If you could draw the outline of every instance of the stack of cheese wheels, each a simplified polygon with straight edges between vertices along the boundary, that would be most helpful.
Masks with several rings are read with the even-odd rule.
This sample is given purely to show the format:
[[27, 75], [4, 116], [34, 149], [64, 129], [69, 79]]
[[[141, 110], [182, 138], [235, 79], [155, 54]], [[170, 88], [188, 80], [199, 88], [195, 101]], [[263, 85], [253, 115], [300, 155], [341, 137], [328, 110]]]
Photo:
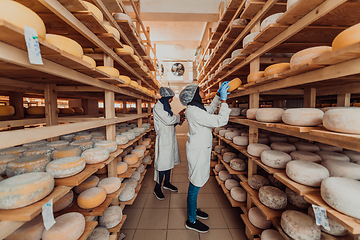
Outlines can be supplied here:
[[123, 216], [121, 207], [117, 206], [109, 206], [105, 211], [103, 215], [99, 217], [99, 225], [108, 229], [117, 226], [121, 221]]
[[88, 149], [93, 148], [94, 144], [95, 143], [91, 140], [77, 140], [70, 143], [71, 146], [75, 146], [81, 149], [81, 151], [84, 151]]
[[293, 239], [314, 239], [312, 240], [320, 239], [321, 235], [321, 231], [319, 226], [317, 226], [314, 219], [313, 219], [309, 216], [301, 212], [292, 210], [288, 210], [284, 212], [283, 211], [281, 218], [281, 226], [285, 233]]
[[92, 58], [88, 56], [84, 55], [82, 56], [84, 57], [82, 57], [84, 61], [90, 64], [91, 66], [91, 68], [96, 68], [96, 61]]
[[135, 196], [135, 189], [131, 187], [125, 186], [121, 193], [120, 193], [119, 197], [118, 197], [120, 201], [124, 202], [132, 200]]
[[44, 226], [42, 216], [41, 214], [39, 215], [33, 219], [27, 222], [19, 228], [15, 230], [12, 234], [5, 238], [5, 240], [28, 240], [35, 239], [40, 240], [42, 237], [42, 233], [44, 230]]
[[253, 42], [255, 38], [260, 32], [253, 32], [255, 33], [251, 33], [244, 38], [243, 41], [243, 48], [245, 48], [245, 47], [248, 43]]
[[135, 165], [133, 164], [137, 163], [138, 159], [139, 159], [138, 155], [134, 154], [130, 154], [126, 155], [123, 159], [123, 161], [129, 165]]
[[0, 116], [11, 116], [15, 114], [15, 108], [13, 106], [9, 105], [0, 105]]
[[0, 151], [0, 155], [4, 155], [13, 154], [19, 155], [20, 157], [23, 156], [23, 152], [24, 152], [29, 148], [23, 147], [11, 147], [9, 148], [1, 149]]
[[86, 164], [96, 164], [104, 161], [108, 159], [110, 155], [109, 150], [101, 147], [97, 147], [99, 148], [94, 148], [86, 150], [81, 154], [81, 157], [85, 160]]
[[264, 74], [265, 77], [276, 74], [278, 74], [290, 69], [290, 63], [277, 63], [279, 64], [275, 64], [271, 65], [265, 69]]
[[334, 51], [353, 44], [360, 42], [360, 23], [357, 24], [343, 31], [335, 37], [335, 38], [332, 43], [332, 48]]
[[67, 52], [73, 55], [82, 59], [83, 55], [83, 50], [80, 44], [79, 44], [75, 41], [67, 37], [62, 36], [60, 35], [50, 34], [46, 34], [46, 41], [62, 50]]
[[70, 191], [57, 201], [53, 204], [53, 212], [58, 212], [66, 208], [71, 205], [74, 197], [73, 191], [71, 189]]
[[123, 44], [123, 48], [115, 48], [115, 52], [119, 55], [133, 55], [134, 53], [134, 52], [133, 48], [128, 45]]
[[41, 147], [33, 148], [29, 149], [23, 153], [24, 156], [41, 155], [45, 155], [50, 157], [52, 152], [54, 149], [54, 148], [47, 146], [43, 146], [45, 147]]
[[97, 207], [103, 203], [105, 201], [106, 197], [106, 192], [103, 188], [97, 187], [92, 187], [94, 188], [90, 188], [84, 191], [79, 195], [77, 199], [77, 203], [80, 208], [87, 209], [91, 209]]
[[117, 177], [108, 177], [103, 179], [99, 182], [98, 187], [99, 187], [103, 188], [106, 192], [106, 194], [109, 194], [113, 193], [119, 189], [121, 185], [121, 180]]
[[282, 121], [287, 124], [291, 125], [302, 126], [317, 126], [322, 123], [324, 112], [318, 109], [312, 108], [296, 108], [294, 109], [288, 109], [283, 112], [282, 117]]
[[62, 178], [72, 176], [77, 174], [82, 171], [85, 167], [86, 163], [84, 159], [80, 157], [65, 157], [67, 158], [62, 158], [54, 160], [47, 164], [46, 168], [46, 172], [50, 174], [55, 178]]
[[26, 173], [37, 172], [45, 172], [45, 168], [48, 163], [50, 162], [50, 158], [48, 156], [44, 155], [34, 155], [30, 156], [19, 158], [8, 163], [5, 171], [7, 176], [10, 177]]
[[266, 206], [272, 209], [278, 210], [283, 209], [287, 206], [287, 197], [285, 193], [281, 190], [275, 187], [271, 186], [262, 186], [259, 190], [259, 200]]
[[67, 157], [80, 156], [82, 151], [81, 150], [80, 148], [73, 146], [68, 146], [66, 147], [62, 147], [54, 150], [51, 155], [51, 158], [54, 160], [61, 158]]
[[233, 199], [238, 202], [245, 202], [247, 198], [247, 193], [243, 188], [239, 187], [234, 187], [230, 190], [230, 194], [232, 198]]
[[96, 68], [108, 74], [112, 77], [119, 77], [120, 73], [118, 72], [120, 71], [115, 68], [106, 66], [97, 66]]
[[26, 109], [26, 113], [29, 115], [45, 115], [45, 107], [43, 106], [30, 106]]
[[271, 225], [271, 220], [267, 220], [260, 211], [257, 207], [253, 207], [249, 210], [248, 214], [249, 222], [250, 220], [251, 224], [258, 228], [262, 229], [266, 229], [270, 227]]
[[281, 122], [282, 120], [282, 115], [284, 111], [282, 108], [261, 108], [256, 111], [256, 119], [257, 121], [266, 122]]
[[127, 76], [123, 75], [120, 75], [118, 78], [124, 81], [125, 84], [130, 85], [131, 81], [131, 79]]
[[312, 60], [317, 57], [323, 54], [323, 53], [330, 52], [332, 51], [332, 47], [326, 46], [317, 46], [319, 47], [314, 47], [305, 49], [296, 53], [291, 57], [290, 64], [290, 68], [293, 68], [307, 64], [313, 63], [312, 62]]
[[229, 87], [228, 92], [231, 92], [237, 89], [242, 83], [242, 81], [238, 78], [236, 78], [231, 81], [229, 83], [230, 89]]
[[0, 176], [5, 174], [6, 167], [8, 163], [17, 159], [21, 157], [20, 156], [15, 154], [9, 154], [5, 155], [0, 155]]
[[85, 228], [85, 220], [84, 216], [80, 213], [75, 212], [71, 212], [62, 215], [54, 219], [56, 223], [48, 230], [44, 230], [42, 234], [42, 240], [65, 240], [63, 239], [71, 240], [75, 240], [79, 239], [84, 232]]
[[255, 82], [260, 79], [264, 77], [264, 71], [260, 71], [258, 72], [250, 73], [247, 78], [247, 83]]
[[293, 160], [286, 165], [286, 173], [289, 178], [298, 183], [308, 186], [315, 187], [319, 187], [322, 181], [327, 178], [329, 177], [329, 171], [323, 166], [319, 164], [307, 161], [299, 160]]
[[326, 129], [333, 131], [344, 133], [356, 134], [360, 134], [360, 127], [359, 129], [360, 123], [359, 119], [360, 113], [360, 109], [358, 108], [337, 108], [339, 109], [334, 109], [327, 111], [324, 115], [323, 120], [323, 124]]
[[96, 227], [92, 232], [88, 238], [86, 239], [89, 240], [109, 240], [110, 235], [108, 230], [106, 228], [102, 227]]
[[259, 175], [251, 175], [253, 176], [249, 176], [248, 181], [249, 186], [253, 189], [255, 190], [259, 190], [261, 187], [265, 186], [269, 186], [270, 184], [269, 180], [263, 176]]
[[75, 192], [78, 194], [79, 194], [84, 191], [90, 188], [96, 187], [98, 185], [99, 181], [99, 177], [92, 175], [79, 185], [74, 188]]
[[103, 23], [103, 15], [101, 11], [93, 4], [86, 1], [81, 1], [85, 6], [86, 4], [86, 8], [87, 6], [88, 11], [83, 11], [86, 12], [92, 12], [97, 19], [102, 23]]
[[50, 174], [42, 172], [36, 173], [28, 173], [19, 175], [5, 179], [0, 182], [0, 209], [14, 209], [24, 207], [36, 202], [42, 199], [48, 195], [52, 191], [54, 187], [54, 178]]
[[289, 188], [286, 188], [285, 193], [287, 196], [288, 202], [295, 206], [299, 208], [306, 209], [310, 206], [310, 202], [309, 204], [304, 198], [304, 196], [302, 196]]
[[69, 141], [61, 140], [57, 141], [55, 141], [47, 143], [47, 146], [51, 147], [55, 149], [61, 148], [63, 147], [67, 147], [70, 143]]

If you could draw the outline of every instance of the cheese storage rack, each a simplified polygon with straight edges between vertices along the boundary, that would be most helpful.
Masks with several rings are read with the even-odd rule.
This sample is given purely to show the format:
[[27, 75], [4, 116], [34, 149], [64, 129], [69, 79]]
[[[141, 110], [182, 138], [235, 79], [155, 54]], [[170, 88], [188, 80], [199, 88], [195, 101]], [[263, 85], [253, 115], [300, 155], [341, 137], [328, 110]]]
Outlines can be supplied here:
[[[24, 31], [10, 23], [0, 19], [0, 94], [9, 97], [10, 105], [14, 106], [16, 112], [14, 116], [0, 118], [0, 128], [5, 130], [0, 132], [1, 149], [44, 139], [57, 140], [58, 136], [80, 131], [102, 127], [106, 127], [106, 139], [115, 141], [116, 131], [116, 124], [136, 121], [140, 128], [144, 119], [151, 123], [151, 105], [155, 100], [155, 96], [129, 85], [125, 85], [122, 79], [114, 77], [93, 67], [82, 59], [74, 56], [39, 38], [39, 44], [42, 56], [43, 65], [35, 65], [29, 63], [24, 35]], [[81, 1], [77, 0], [72, 1], [42, 0], [24, 1], [17, 1], [37, 13], [45, 23], [48, 33], [64, 35], [75, 40], [84, 48], [98, 49], [92, 56], [99, 65], [114, 67], [119, 70], [120, 74], [128, 76], [140, 85], [157, 92], [160, 86], [156, 78], [155, 57], [151, 60], [150, 49], [155, 56], [154, 48], [148, 38], [146, 46], [134, 26], [117, 23], [112, 16], [112, 12], [126, 12], [123, 2], [113, 0], [101, 1], [97, 0], [89, 1], [100, 9], [107, 21], [120, 32], [121, 38], [119, 42]], [[92, 165], [87, 165], [83, 171], [72, 177], [56, 180], [53, 192], [43, 200], [24, 208], [6, 211], [0, 210], [0, 239], [5, 238], [18, 228], [41, 213], [41, 206], [51, 199], [55, 202], [98, 170], [107, 166], [107, 173], [105, 177], [117, 177], [115, 158], [124, 150], [118, 145], [118, 150], [110, 155], [109, 159], [100, 164]], [[95, 215], [100, 216], [110, 204], [119, 205], [118, 196], [123, 188], [123, 185], [119, 190], [108, 196], [104, 203], [91, 213], [84, 213], [86, 220], [86, 226], [85, 231], [81, 239], [86, 239], [97, 225], [97, 221], [92, 221]], [[73, 116], [58, 116], [57, 99], [81, 99], [85, 111], [85, 115]], [[45, 115], [28, 118], [24, 118], [23, 97], [45, 98]], [[129, 60], [129, 56], [118, 56], [112, 48], [122, 48], [125, 43], [133, 48], [136, 55], [147, 65], [148, 71], [137, 62]], [[127, 114], [126, 102], [136, 102], [136, 114]], [[124, 215], [123, 221], [111, 231], [111, 237], [117, 240], [120, 229], [126, 218]], [[92, 108], [97, 107], [98, 101], [104, 101], [104, 114], [94, 113]], [[122, 101], [124, 106], [122, 114], [115, 113], [115, 101]], [[141, 143], [144, 136], [153, 130], [150, 129], [127, 144]], [[144, 27], [136, 10], [137, 26]], [[124, 30], [131, 28], [135, 31], [129, 33]], [[147, 109], [143, 112], [143, 104]], [[142, 187], [139, 183], [138, 190]]]
[[[270, 0], [264, 1], [249, 0], [241, 2], [233, 19], [244, 18], [248, 19], [248, 24], [241, 27], [236, 38], [228, 38], [233, 30], [230, 23], [215, 46], [211, 46], [210, 56], [207, 61], [201, 59], [200, 64], [198, 82], [203, 91], [208, 93], [216, 91], [221, 82], [231, 80], [238, 76], [243, 82], [241, 88], [229, 95], [228, 100], [233, 108], [242, 103], [247, 103], [249, 108], [259, 108], [261, 102], [272, 102], [275, 107], [284, 107], [283, 100], [296, 98], [303, 99], [302, 103], [303, 107], [315, 108], [317, 100], [331, 99], [338, 106], [350, 107], [351, 98], [358, 99], [360, 83], [360, 69], [356, 66], [360, 64], [359, 43], [321, 55], [307, 64], [276, 74], [264, 77], [255, 82], [247, 83], [246, 79], [250, 73], [262, 71], [268, 66], [275, 63], [290, 62], [290, 57], [285, 53], [294, 53], [307, 48], [318, 46], [330, 46], [334, 38], [342, 31], [360, 22], [360, 16], [358, 12], [360, 1], [332, 0], [299, 0], [287, 9], [285, 1]], [[237, 174], [241, 181], [241, 185], [248, 193], [247, 203], [240, 206], [244, 212], [243, 218], [246, 225], [246, 234], [249, 239], [256, 239], [261, 232], [249, 223], [246, 213], [253, 206], [257, 206], [262, 213], [285, 238], [290, 239], [282, 230], [280, 225], [279, 216], [258, 201], [257, 196], [247, 184], [247, 177], [257, 173], [259, 169], [266, 171], [291, 189], [303, 196], [309, 203], [325, 207], [329, 215], [342, 225], [351, 233], [355, 235], [360, 234], [360, 225], [358, 220], [340, 213], [327, 205], [321, 198], [318, 189], [311, 188], [300, 185], [291, 180], [284, 174], [284, 170], [272, 169], [261, 163], [260, 159], [247, 154], [246, 149], [238, 146], [214, 133], [220, 144], [230, 146], [248, 157], [248, 169], [246, 174], [241, 173]], [[230, 118], [229, 123], [249, 126], [249, 144], [258, 142], [258, 133], [259, 129], [332, 145], [360, 152], [360, 136], [353, 134], [345, 134], [329, 131], [322, 126], [312, 127], [302, 127], [292, 126], [281, 123], [265, 123], [239, 116]], [[285, 13], [275, 23], [271, 24], [260, 32], [261, 21], [272, 14], [281, 12]], [[242, 48], [245, 55], [241, 57], [232, 58], [229, 64], [216, 71], [224, 59], [229, 58], [233, 51]], [[246, 35], [259, 31], [255, 39], [243, 48], [242, 42]], [[333, 239], [330, 235], [323, 233], [323, 239]], [[354, 239], [351, 235], [343, 239]], [[217, 163], [221, 163], [220, 157]]]

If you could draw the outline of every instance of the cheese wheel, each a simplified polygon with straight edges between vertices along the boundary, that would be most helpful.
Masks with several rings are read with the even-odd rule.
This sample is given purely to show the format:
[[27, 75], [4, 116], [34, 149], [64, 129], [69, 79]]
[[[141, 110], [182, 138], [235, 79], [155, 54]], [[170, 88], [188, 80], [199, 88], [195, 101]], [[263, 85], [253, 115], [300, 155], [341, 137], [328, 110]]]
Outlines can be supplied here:
[[242, 53], [242, 50], [244, 49], [236, 49], [238, 50], [234, 50], [231, 55], [231, 57], [232, 59], [238, 57], [243, 56], [247, 56], [247, 54]]
[[299, 196], [301, 195], [297, 193], [289, 188], [286, 188], [285, 193], [287, 196], [288, 202], [297, 207], [303, 209], [307, 209], [310, 205], [304, 198], [304, 196]]
[[75, 212], [71, 212], [62, 215], [54, 219], [56, 223], [48, 230], [44, 230], [42, 236], [42, 240], [76, 240], [80, 238], [83, 233], [85, 229], [85, 220], [84, 216], [80, 213]]
[[45, 155], [49, 157], [50, 157], [52, 152], [55, 149], [53, 148], [48, 146], [44, 146], [44, 147], [33, 148], [29, 149], [23, 153], [24, 156], [41, 155]]
[[133, 55], [134, 53], [134, 49], [128, 45], [123, 44], [123, 48], [116, 48], [114, 49], [117, 54], [120, 55]]
[[290, 62], [290, 68], [294, 68], [299, 66], [311, 63], [313, 59], [323, 54], [323, 53], [330, 52], [332, 51], [332, 47], [326, 46], [317, 46], [319, 47], [314, 47], [305, 49], [296, 53], [291, 57]]
[[320, 156], [322, 160], [322, 161], [329, 160], [334, 160], [341, 161], [350, 162], [350, 158], [344, 154], [338, 153], [339, 152], [325, 151], [319, 151], [315, 153]]
[[258, 143], [265, 144], [266, 146], [269, 142], [268, 138], [264, 137], [259, 137], [258, 139]]
[[29, 115], [45, 115], [45, 107], [43, 106], [30, 106], [26, 109], [26, 113]]
[[107, 229], [112, 228], [118, 225], [121, 221], [123, 216], [121, 207], [117, 206], [109, 206], [105, 211], [103, 215], [99, 217], [99, 225], [102, 227], [109, 228]]
[[294, 144], [297, 150], [298, 151], [315, 152], [320, 151], [320, 148], [316, 145], [311, 143], [301, 142], [295, 142]]
[[74, 188], [74, 191], [78, 194], [79, 194], [86, 190], [97, 186], [99, 182], [99, 177], [93, 175], [89, 177], [83, 182], [79, 185]]
[[259, 190], [261, 187], [265, 186], [269, 186], [270, 184], [269, 180], [263, 176], [259, 175], [252, 175], [248, 177], [248, 183], [251, 188], [255, 190]]
[[62, 35], [50, 34], [46, 34], [46, 38], [45, 40], [49, 43], [59, 48], [59, 49], [69, 53], [77, 57], [82, 58], [83, 56], [83, 50], [80, 44], [79, 44], [75, 41], [67, 37], [61, 36]]
[[225, 134], [225, 139], [232, 140], [233, 140], [234, 137], [239, 136], [239, 133], [237, 132], [228, 132], [226, 133]]
[[42, 233], [44, 229], [44, 228], [42, 216], [41, 214], [39, 215], [33, 219], [27, 222], [19, 228], [17, 229], [7, 237], [6, 236], [5, 240], [41, 240], [42, 237]]
[[131, 154], [134, 154], [138, 156], [139, 159], [141, 157], [144, 156], [144, 150], [140, 149], [133, 149], [131, 152]]
[[102, 148], [106, 149], [111, 153], [116, 151], [117, 149], [117, 143], [114, 141], [100, 141], [95, 143], [95, 148]]
[[226, 152], [225, 154], [224, 152], [223, 158], [224, 162], [229, 163], [230, 161], [231, 160], [237, 157], [237, 154], [236, 154], [232, 152]]
[[230, 132], [232, 131], [230, 130], [220, 130], [219, 133], [220, 136], [223, 137], [225, 136], [225, 133]]
[[242, 83], [242, 81], [238, 78], [236, 78], [234, 79], [228, 83], [230, 87], [228, 90], [228, 92], [231, 92], [237, 89]]
[[277, 63], [279, 64], [275, 64], [271, 65], [265, 69], [264, 74], [265, 77], [275, 74], [278, 74], [290, 69], [290, 63]]
[[136, 171], [140, 172], [141, 175], [143, 173], [145, 169], [145, 165], [144, 164], [140, 164], [138, 168], [137, 167]]
[[141, 175], [139, 171], [134, 171], [130, 177], [131, 178], [136, 179], [134, 180], [139, 181], [141, 177]]
[[23, 144], [22, 147], [29, 148], [29, 149], [43, 147], [47, 145], [49, 143], [45, 140], [39, 140], [41, 141], [37, 141]]
[[220, 171], [225, 170], [225, 166], [222, 164], [216, 164], [215, 167], [215, 171], [219, 173]]
[[128, 143], [129, 140], [127, 136], [125, 135], [116, 135], [116, 141], [117, 145], [122, 145]]
[[133, 26], [131, 25], [133, 25], [132, 20], [130, 16], [124, 13], [116, 13], [113, 15], [114, 19], [119, 20], [124, 20], [128, 21], [129, 25]]
[[54, 150], [51, 155], [51, 158], [54, 160], [61, 158], [77, 156], [80, 156], [82, 151], [81, 150], [80, 148], [73, 146], [68, 146], [66, 147], [62, 147]]
[[233, 187], [230, 191], [230, 195], [232, 198], [233, 199], [238, 202], [245, 202], [247, 198], [247, 193], [243, 188], [239, 187]]
[[315, 220], [309, 216], [301, 212], [292, 210], [288, 210], [283, 212], [281, 216], [281, 226], [285, 233], [293, 239], [304, 240], [320, 240], [321, 236], [321, 232], [320, 227], [316, 225]]
[[220, 171], [218, 175], [220, 180], [223, 181], [225, 181], [232, 178], [230, 174], [229, 174], [227, 170], [224, 170]]
[[281, 190], [275, 187], [269, 186], [264, 186], [259, 189], [259, 200], [266, 206], [272, 209], [278, 210], [283, 209], [287, 206], [287, 197], [285, 193]]
[[69, 108], [59, 108], [59, 113], [62, 114], [74, 114], [75, 112], [73, 109]]
[[271, 224], [271, 220], [267, 220], [260, 211], [257, 207], [251, 207], [248, 213], [248, 217], [251, 224], [258, 228], [262, 229], [266, 229], [270, 227], [272, 223]]
[[360, 42], [360, 23], [354, 25], [353, 26], [346, 29], [336, 36], [332, 43], [332, 48], [334, 51], [341, 48]]
[[152, 140], [143, 140], [142, 143], [142, 145], [146, 146], [146, 147], [150, 145], [151, 141]]
[[247, 148], [247, 152], [251, 155], [256, 157], [260, 157], [263, 151], [267, 150], [271, 150], [272, 149], [268, 146], [264, 144], [254, 143], [250, 144], [249, 144]]
[[135, 133], [131, 132], [125, 132], [120, 134], [123, 136], [125, 136], [129, 139], [127, 140], [131, 140], [135, 139]]
[[249, 138], [245, 136], [236, 136], [232, 138], [233, 142], [233, 143], [239, 146], [247, 146], [249, 143]]
[[349, 150], [343, 150], [345, 151], [341, 152], [349, 157], [351, 162], [359, 162], [360, 160], [360, 152], [353, 151]]
[[216, 127], [215, 129], [214, 127], [214, 132], [218, 134], [220, 130], [226, 130], [226, 128], [222, 127]]
[[322, 160], [320, 156], [314, 153], [305, 151], [294, 151], [290, 153], [292, 160], [302, 160], [317, 163], [321, 162]]
[[79, 195], [77, 199], [77, 203], [80, 208], [87, 209], [91, 209], [99, 206], [105, 201], [106, 197], [106, 192], [103, 188], [97, 187], [92, 187], [94, 188], [90, 188], [84, 191]]
[[1, 1], [0, 6], [0, 19], [8, 22], [12, 24], [21, 29], [24, 29], [24, 25], [28, 26], [35, 29], [37, 33], [39, 38], [45, 39], [46, 30], [44, 22], [42, 20], [35, 12], [21, 4], [14, 1], [7, 0]]
[[264, 77], [264, 71], [260, 71], [258, 72], [250, 73], [247, 78], [247, 83], [255, 82]]
[[137, 187], [138, 183], [138, 181], [136, 179], [132, 178], [128, 178], [126, 179], [122, 182], [126, 184], [126, 188], [127, 187], [135, 189]]
[[133, 165], [136, 164], [139, 158], [138, 155], [131, 153], [133, 154], [130, 154], [126, 155], [123, 159], [123, 161], [129, 165]]
[[333, 131], [344, 133], [356, 134], [360, 134], [360, 123], [359, 119], [360, 115], [360, 109], [351, 107], [353, 108], [348, 108], [336, 109], [330, 110], [325, 113], [323, 119], [323, 124], [326, 129]]
[[246, 117], [249, 119], [254, 120], [256, 119], [256, 112], [260, 109], [258, 108], [251, 108], [253, 109], [248, 109], [246, 113]]
[[82, 59], [91, 65], [91, 68], [96, 68], [96, 61], [92, 58], [88, 56], [84, 55], [83, 55]]
[[97, 66], [96, 68], [108, 74], [112, 77], [119, 77], [120, 73], [119, 74], [119, 70], [116, 69], [116, 68], [104, 66]]
[[6, 167], [8, 163], [17, 159], [21, 157], [20, 156], [16, 154], [9, 154], [5, 155], [0, 155], [0, 176], [5, 174]]
[[86, 150], [81, 154], [81, 157], [85, 160], [86, 164], [96, 164], [104, 161], [108, 159], [110, 155], [108, 149], [103, 148], [101, 147], [97, 147], [99, 148], [94, 148]]
[[273, 24], [277, 22], [277, 20], [285, 13], [275, 13], [277, 14], [273, 14], [264, 19], [261, 23], [260, 27], [260, 31], [262, 31], [268, 26], [271, 24]]
[[134, 149], [140, 149], [144, 151], [145, 153], [146, 149], [146, 146], [142, 145], [138, 145], [134, 147], [136, 148]]
[[284, 111], [282, 108], [261, 108], [256, 111], [256, 119], [257, 121], [266, 122], [281, 122], [282, 120], [282, 115]]
[[240, 187], [240, 184], [237, 180], [233, 179], [228, 179], [225, 181], [225, 185], [226, 189], [230, 191], [233, 187]]
[[103, 179], [99, 182], [98, 187], [103, 188], [106, 192], [106, 194], [110, 194], [113, 193], [119, 189], [121, 185], [121, 180], [119, 178], [115, 177], [108, 177]]
[[88, 240], [109, 240], [109, 236], [110, 236], [109, 232], [106, 228], [100, 227], [96, 227], [87, 239]]
[[321, 143], [316, 143], [314, 144], [320, 148], [320, 151], [329, 151], [338, 152], [342, 152], [343, 149], [341, 147], [335, 146], [330, 145]]
[[340, 177], [358, 180], [360, 180], [360, 166], [357, 164], [349, 162], [344, 161], [332, 160], [326, 160], [320, 164], [327, 168], [330, 174], [330, 177]]
[[82, 12], [92, 12], [97, 19], [102, 23], [103, 21], [103, 15], [99, 8], [98, 8], [93, 4], [86, 1], [80, 1], [89, 9], [86, 11], [79, 11]]
[[277, 230], [271, 229], [268, 229], [264, 230], [261, 234], [261, 239], [264, 240], [285, 240], [285, 239]]
[[270, 174], [268, 177], [269, 180], [271, 185], [282, 190], [285, 190], [286, 186], [272, 175]]
[[131, 79], [127, 76], [123, 75], [119, 75], [121, 76], [117, 77], [125, 82], [125, 84], [129, 85], [131, 83]]
[[34, 173], [27, 173], [8, 178], [0, 182], [0, 209], [15, 209], [27, 206], [40, 200], [44, 198], [53, 190], [54, 186], [54, 178], [50, 174], [42, 172], [38, 172]]
[[323, 166], [322, 165], [311, 162], [299, 160], [293, 160], [286, 165], [286, 173], [289, 178], [296, 182], [307, 186], [314, 187], [319, 187], [322, 181], [327, 178], [329, 177], [329, 171]]
[[62, 140], [58, 140], [60, 141], [55, 141], [47, 143], [47, 146], [54, 148], [54, 150], [59, 148], [66, 147], [71, 143], [68, 141]]
[[53, 212], [58, 212], [66, 208], [71, 205], [74, 197], [73, 191], [71, 189], [70, 191], [57, 201], [53, 204]]
[[230, 152], [233, 150], [229, 148], [223, 148], [221, 151], [221, 155], [223, 156], [226, 152]]
[[120, 35], [119, 31], [115, 28], [111, 26], [105, 25], [104, 26], [107, 30], [108, 32], [112, 33], [117, 40], [120, 40]]
[[230, 116], [240, 116], [241, 110], [241, 108], [230, 108], [231, 112], [230, 111]]
[[281, 142], [272, 142], [270, 146], [272, 150], [283, 151], [281, 152], [289, 153], [295, 151], [296, 151], [296, 147], [292, 144]]
[[243, 48], [245, 48], [245, 46], [249, 43], [254, 41], [254, 38], [261, 32], [253, 32], [255, 33], [251, 33], [246, 36], [243, 40]]
[[75, 136], [75, 134], [66, 134], [68, 135], [64, 135], [60, 136], [61, 141], [62, 140], [65, 140], [70, 142], [74, 140], [73, 139]]
[[88, 133], [79, 133], [75, 135], [73, 139], [73, 141], [80, 140], [90, 140], [92, 139], [92, 135]]
[[46, 168], [46, 172], [50, 174], [55, 178], [62, 178], [72, 176], [77, 174], [83, 170], [84, 169], [86, 164], [84, 159], [80, 157], [65, 157], [67, 158], [62, 158], [54, 160], [47, 164]]
[[44, 155], [32, 155], [25, 157], [19, 158], [8, 163], [5, 171], [7, 176], [10, 177], [26, 173], [37, 172], [45, 172], [45, 168], [48, 163], [50, 162], [50, 158], [48, 156]]
[[241, 159], [236, 158], [231, 160], [229, 166], [230, 164], [230, 168], [236, 171], [243, 171], [245, 170], [247, 166], [246, 162], [242, 159]]
[[318, 109], [312, 108], [300, 108], [296, 109], [288, 109], [283, 112], [282, 117], [282, 121], [287, 124], [291, 125], [300, 126], [316, 126], [321, 125], [324, 114], [324, 112]]
[[13, 106], [9, 105], [0, 105], [0, 116], [11, 116], [15, 114], [15, 108]]
[[128, 164], [125, 162], [118, 162], [117, 165], [117, 174], [122, 174], [126, 172], [128, 168]]
[[73, 146], [77, 147], [81, 149], [81, 151], [84, 151], [88, 149], [93, 148], [94, 144], [95, 143], [91, 140], [87, 140], [83, 139], [85, 140], [77, 140], [70, 143], [71, 146]]

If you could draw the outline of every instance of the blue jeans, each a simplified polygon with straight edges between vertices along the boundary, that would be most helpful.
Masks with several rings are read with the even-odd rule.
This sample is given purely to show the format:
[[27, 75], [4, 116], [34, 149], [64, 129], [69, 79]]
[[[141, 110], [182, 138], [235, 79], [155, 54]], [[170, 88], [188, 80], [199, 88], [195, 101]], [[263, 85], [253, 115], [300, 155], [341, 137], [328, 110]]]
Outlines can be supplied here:
[[170, 179], [170, 177], [171, 169], [164, 171], [159, 171], [159, 181], [156, 185], [157, 187], [161, 187], [161, 185], [165, 174], [165, 183], [169, 183]]
[[189, 185], [188, 189], [187, 204], [187, 213], [188, 219], [191, 223], [195, 223], [196, 221], [197, 200], [198, 193], [200, 189], [201, 188], [194, 185], [190, 182]]

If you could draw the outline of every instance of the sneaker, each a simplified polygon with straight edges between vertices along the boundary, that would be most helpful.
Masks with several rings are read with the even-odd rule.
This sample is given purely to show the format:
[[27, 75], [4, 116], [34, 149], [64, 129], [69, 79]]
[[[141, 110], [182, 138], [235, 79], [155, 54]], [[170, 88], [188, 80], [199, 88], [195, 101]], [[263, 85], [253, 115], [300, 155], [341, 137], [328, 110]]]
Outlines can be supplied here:
[[155, 187], [154, 192], [154, 194], [158, 200], [164, 200], [165, 197], [163, 193], [162, 192], [160, 187]]
[[208, 214], [204, 212], [199, 209], [197, 209], [196, 214], [197, 218], [204, 219], [208, 219], [209, 217], [209, 215]]
[[207, 233], [209, 231], [209, 227], [198, 220], [196, 220], [196, 222], [194, 224], [192, 223], [188, 220], [187, 219], [185, 226], [188, 229], [196, 231], [200, 233]]
[[164, 183], [163, 186], [164, 189], [167, 189], [171, 191], [176, 192], [178, 191], [178, 188], [173, 185], [169, 182], [168, 183]]

